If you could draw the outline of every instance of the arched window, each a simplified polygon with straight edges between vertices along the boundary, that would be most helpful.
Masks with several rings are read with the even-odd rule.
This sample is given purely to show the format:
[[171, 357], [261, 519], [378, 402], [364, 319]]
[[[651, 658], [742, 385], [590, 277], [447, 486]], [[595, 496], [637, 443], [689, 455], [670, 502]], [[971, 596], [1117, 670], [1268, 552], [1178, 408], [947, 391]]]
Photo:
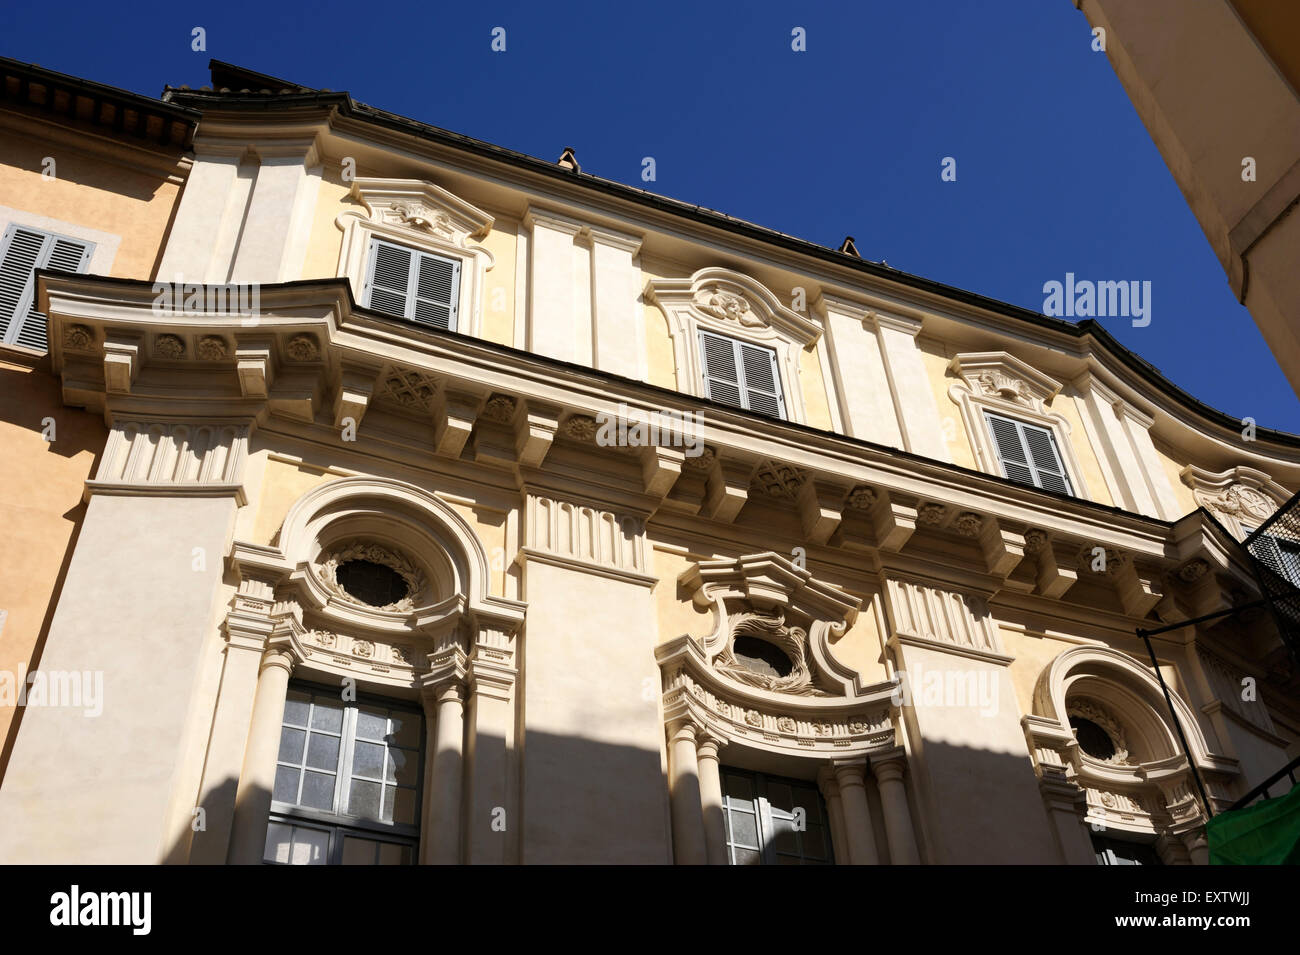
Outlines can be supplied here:
[[1148, 666], [1120, 650], [1097, 646], [1079, 646], [1063, 652], [1040, 674], [1033, 696], [1033, 713], [1024, 720], [1045, 802], [1054, 822], [1067, 860], [1075, 863], [1134, 864], [1207, 862], [1203, 828], [1206, 817], [1192, 769], [1178, 735], [1181, 728], [1202, 781], [1213, 799], [1237, 770], [1235, 761], [1214, 752], [1192, 708], [1177, 692], [1171, 692], [1179, 726], [1175, 726], [1159, 682]]

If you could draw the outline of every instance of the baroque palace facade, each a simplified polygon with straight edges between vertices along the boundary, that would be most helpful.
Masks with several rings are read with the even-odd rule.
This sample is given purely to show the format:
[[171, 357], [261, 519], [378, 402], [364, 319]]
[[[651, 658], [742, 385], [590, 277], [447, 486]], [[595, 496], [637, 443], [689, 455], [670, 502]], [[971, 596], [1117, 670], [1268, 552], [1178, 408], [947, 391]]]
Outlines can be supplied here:
[[1240, 539], [1300, 488], [1300, 438], [1243, 425], [1185, 395], [1091, 322], [1067, 323], [861, 260], [851, 244], [826, 248], [582, 173], [569, 149], [556, 163], [529, 158], [320, 91], [214, 62], [211, 90], [170, 89], [157, 101], [5, 59], [0, 156], [0, 510], [0, 668], [0, 861], [94, 863], [1204, 863], [1207, 853], [1197, 778], [1218, 810], [1300, 753], [1300, 680], [1264, 611], [1179, 627], [1152, 640], [1165, 693], [1136, 630], [1181, 622], [1259, 597]]

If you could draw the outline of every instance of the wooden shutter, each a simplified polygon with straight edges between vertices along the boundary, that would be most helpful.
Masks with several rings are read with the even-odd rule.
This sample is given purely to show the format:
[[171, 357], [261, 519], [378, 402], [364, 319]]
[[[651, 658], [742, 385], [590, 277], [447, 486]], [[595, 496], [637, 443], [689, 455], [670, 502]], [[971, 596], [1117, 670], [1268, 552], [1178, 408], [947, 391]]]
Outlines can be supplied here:
[[457, 317], [461, 262], [426, 253], [375, 238], [372, 242], [363, 300], [368, 308], [443, 329], [455, 330]]
[[399, 317], [407, 317], [407, 305], [411, 274], [411, 250], [375, 238], [372, 243], [367, 279], [365, 301], [368, 308]]
[[413, 320], [440, 328], [450, 330], [455, 328], [459, 289], [460, 262], [423, 253], [418, 253], [419, 262], [417, 283], [415, 291]]
[[703, 377], [706, 395], [714, 400], [775, 417], [784, 417], [784, 404], [775, 354], [772, 350], [701, 330], [699, 334], [703, 368]]
[[44, 268], [79, 273], [87, 271], [94, 244], [11, 224], [0, 243], [0, 342], [15, 343], [42, 350], [47, 349], [46, 316], [37, 310], [34, 274], [37, 269]]
[[741, 364], [748, 408], [773, 417], [784, 418], [783, 397], [780, 389], [775, 352], [766, 348], [737, 342], [741, 358]]
[[986, 416], [994, 441], [1003, 475], [1013, 481], [1059, 493], [1072, 493], [1068, 478], [1051, 432], [1045, 428], [986, 412]]
[[1046, 429], [1018, 421], [1030, 458], [1036, 473], [1036, 482], [1039, 487], [1054, 492], [1068, 494], [1072, 492], [1052, 433]]
[[705, 391], [709, 398], [739, 407], [744, 407], [739, 372], [739, 365], [733, 340], [701, 330], [700, 335]]

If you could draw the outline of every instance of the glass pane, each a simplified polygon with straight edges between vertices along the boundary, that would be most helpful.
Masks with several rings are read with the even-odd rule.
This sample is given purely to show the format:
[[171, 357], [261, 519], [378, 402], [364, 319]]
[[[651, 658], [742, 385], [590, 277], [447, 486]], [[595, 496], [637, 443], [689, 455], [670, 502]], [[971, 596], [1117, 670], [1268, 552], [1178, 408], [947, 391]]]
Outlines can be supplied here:
[[348, 810], [350, 814], [376, 820], [380, 819], [380, 784], [358, 780], [352, 781]]
[[298, 796], [299, 771], [292, 767], [277, 766], [273, 794], [273, 799], [285, 803], [296, 803]]
[[740, 848], [733, 848], [733, 864], [738, 865], [757, 865], [761, 864], [761, 860], [759, 852], [755, 850]]
[[344, 838], [342, 865], [375, 865], [376, 848], [380, 845], [374, 841], [348, 836]]
[[310, 767], [336, 772], [338, 768], [338, 762], [340, 738], [336, 736], [328, 736], [312, 733], [309, 740], [306, 765]]
[[358, 741], [355, 745], [353, 754], [352, 771], [354, 776], [372, 777], [378, 779], [383, 771], [385, 747], [380, 744]]
[[302, 730], [285, 727], [283, 728], [278, 756], [278, 761], [300, 764], [302, 760], [303, 748], [306, 737], [306, 733]]
[[327, 865], [329, 832], [325, 831], [295, 827], [290, 863], [294, 865]]
[[389, 749], [389, 759], [386, 777], [388, 781], [411, 786], [416, 785], [418, 776], [419, 761], [417, 752], [395, 749]]
[[731, 823], [732, 841], [736, 844], [757, 848], [759, 844], [755, 817], [749, 813], [731, 812]]
[[311, 723], [312, 728], [337, 733], [341, 731], [343, 711], [341, 704], [319, 698], [314, 698], [313, 705]]
[[312, 808], [330, 810], [334, 808], [335, 775], [329, 774], [306, 772], [304, 780], [301, 799], [301, 805]]
[[824, 821], [822, 816], [820, 795], [816, 790], [809, 787], [794, 786], [792, 790], [796, 809], [804, 809], [807, 825], [820, 824]]
[[287, 692], [283, 723], [299, 726], [307, 726], [309, 699], [308, 694], [294, 690]]
[[725, 778], [724, 788], [730, 802], [734, 804], [737, 800], [748, 802], [753, 800], [753, 789], [751, 780], [747, 777], [728, 774]]
[[773, 830], [771, 834], [771, 844], [776, 851], [781, 852], [793, 853], [797, 852], [797, 845], [792, 820], [774, 812], [772, 816]]
[[414, 824], [416, 807], [415, 790], [411, 789], [386, 787], [384, 795], [384, 819], [399, 824]]
[[805, 857], [818, 860], [825, 860], [828, 856], [825, 843], [825, 829], [820, 825], [810, 825], [807, 830], [801, 834], [802, 851]]
[[391, 744], [411, 749], [418, 749], [422, 743], [421, 736], [421, 719], [418, 715], [396, 712], [391, 717], [390, 739]]
[[772, 807], [787, 812], [792, 812], [794, 805], [790, 786], [782, 783], [769, 782], [767, 788], [767, 798]]
[[356, 738], [383, 741], [387, 734], [387, 716], [385, 710], [373, 708], [360, 708], [357, 713], [356, 724]]
[[283, 864], [289, 862], [292, 839], [292, 827], [286, 824], [275, 822], [269, 822], [267, 836], [264, 852], [264, 861], [274, 862]]
[[379, 865], [400, 865], [405, 864], [409, 851], [408, 847], [391, 843], [382, 843], [379, 850]]

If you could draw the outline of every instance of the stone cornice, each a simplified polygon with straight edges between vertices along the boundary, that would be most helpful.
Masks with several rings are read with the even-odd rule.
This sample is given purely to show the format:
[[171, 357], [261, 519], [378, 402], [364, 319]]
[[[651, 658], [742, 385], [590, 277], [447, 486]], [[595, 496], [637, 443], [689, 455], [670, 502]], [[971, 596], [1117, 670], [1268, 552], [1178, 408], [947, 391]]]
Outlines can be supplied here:
[[[639, 488], [615, 481], [600, 467], [566, 466], [562, 483], [572, 493], [585, 493], [600, 501], [615, 493], [651, 517], [661, 507], [703, 506], [672, 496], [694, 479], [715, 489], [718, 507], [701, 512], [715, 522], [735, 520], [749, 493], [750, 462], [774, 461], [793, 468], [803, 482], [826, 479], [871, 489], [879, 499], [861, 544], [868, 549], [906, 546], [903, 522], [919, 502], [931, 501], [996, 522], [1007, 535], [1046, 525], [1061, 542], [1100, 545], [1165, 565], [1172, 524], [1110, 507], [1046, 494], [990, 475], [799, 425], [770, 419], [686, 395], [461, 335], [432, 331], [357, 309], [344, 282], [329, 280], [276, 284], [260, 288], [260, 311], [255, 318], [207, 313], [175, 315], [155, 309], [151, 282], [41, 273], [42, 305], [51, 313], [51, 360], [69, 404], [82, 404], [107, 415], [180, 418], [190, 415], [237, 417], [318, 443], [338, 443], [339, 431], [316, 420], [344, 383], [356, 403], [365, 392], [363, 370], [392, 366], [418, 372], [439, 390], [426, 424], [413, 417], [410, 425], [435, 436], [368, 435], [370, 412], [358, 427], [365, 449], [422, 468], [430, 468], [429, 442], [439, 433], [469, 437], [470, 458], [439, 454], [435, 466], [473, 474], [476, 464], [490, 466], [519, 489], [547, 471], [561, 423], [574, 415], [620, 415], [620, 403], [644, 415], [667, 412], [701, 414], [700, 437], [714, 453], [708, 472], [648, 466], [624, 450], [566, 445], [565, 455], [609, 456], [610, 468], [625, 460], [647, 482]], [[103, 343], [109, 337], [129, 348], [118, 391], [107, 391]], [[516, 408], [505, 419], [483, 419], [491, 395], [509, 395]], [[814, 494], [812, 511], [832, 527], [840, 504]], [[837, 547], [858, 540], [861, 526], [845, 520], [828, 543]], [[182, 349], [172, 343], [162, 358], [157, 339], [166, 335], [185, 336]], [[224, 341], [226, 358], [217, 347], [198, 348], [205, 337]], [[452, 393], [474, 400], [444, 401]], [[454, 430], [441, 418], [456, 415]]]

